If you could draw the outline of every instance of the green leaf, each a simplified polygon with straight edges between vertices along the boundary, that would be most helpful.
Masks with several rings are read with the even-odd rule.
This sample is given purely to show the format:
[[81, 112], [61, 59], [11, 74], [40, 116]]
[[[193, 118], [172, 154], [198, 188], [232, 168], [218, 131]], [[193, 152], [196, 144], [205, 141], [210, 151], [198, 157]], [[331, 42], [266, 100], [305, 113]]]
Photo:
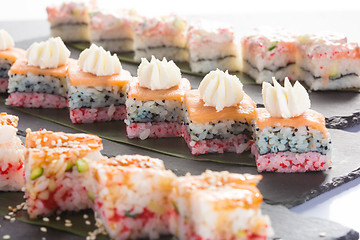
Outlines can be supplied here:
[[271, 42], [268, 48], [268, 51], [271, 51], [276, 48], [276, 47], [278, 43], [278, 41], [273, 41], [275, 42]]
[[137, 218], [139, 214], [132, 214], [131, 211], [125, 211], [125, 216], [131, 218]]

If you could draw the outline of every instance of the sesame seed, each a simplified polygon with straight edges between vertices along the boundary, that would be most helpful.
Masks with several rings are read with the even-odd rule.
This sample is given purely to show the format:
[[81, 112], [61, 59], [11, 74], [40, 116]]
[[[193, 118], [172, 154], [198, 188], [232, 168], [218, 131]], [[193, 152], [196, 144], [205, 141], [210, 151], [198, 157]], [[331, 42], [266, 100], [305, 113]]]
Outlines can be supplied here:
[[10, 220], [11, 217], [7, 215], [3, 217], [6, 218], [4, 219]]
[[45, 217], [42, 219], [44, 222], [49, 222], [51, 220], [49, 218]]
[[42, 240], [46, 240], [46, 238], [44, 237], [42, 237]]
[[325, 237], [326, 235], [326, 233], [325, 232], [321, 232], [317, 235], [319, 235], [319, 237]]
[[10, 239], [10, 235], [5, 235], [4, 234], [3, 239]]
[[65, 226], [68, 227], [72, 227], [72, 223], [65, 223]]
[[10, 221], [11, 223], [15, 222], [16, 219], [14, 217], [10, 219]]
[[56, 219], [56, 221], [59, 221], [61, 219], [60, 216], [57, 216]]
[[89, 216], [86, 214], [84, 214], [83, 217], [84, 219], [88, 219]]
[[65, 223], [71, 223], [71, 220], [67, 219], [65, 219]]
[[90, 225], [92, 223], [88, 220], [86, 220], [85, 223], [86, 225]]
[[47, 228], [46, 227], [42, 227], [39, 229], [43, 232], [47, 232]]

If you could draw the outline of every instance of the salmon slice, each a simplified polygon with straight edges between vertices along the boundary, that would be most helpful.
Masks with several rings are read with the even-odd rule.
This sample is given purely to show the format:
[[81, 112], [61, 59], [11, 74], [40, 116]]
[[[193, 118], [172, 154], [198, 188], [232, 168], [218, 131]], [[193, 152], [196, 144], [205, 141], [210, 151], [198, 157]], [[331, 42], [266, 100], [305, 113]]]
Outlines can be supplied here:
[[190, 119], [193, 123], [204, 123], [211, 122], [215, 123], [219, 121], [230, 120], [246, 120], [246, 122], [250, 124], [255, 114], [256, 104], [249, 96], [245, 94], [243, 100], [237, 106], [225, 107], [222, 111], [217, 112], [215, 107], [209, 106], [203, 106], [205, 104], [201, 98], [198, 89], [186, 92], [184, 99]]
[[117, 86], [121, 87], [125, 85], [130, 81], [132, 77], [129, 71], [122, 69], [121, 73], [108, 76], [97, 76], [91, 73], [85, 72], [82, 71], [78, 65], [77, 61], [72, 61], [69, 67], [69, 72], [68, 70], [70, 84], [74, 86], [78, 86], [81, 85], [89, 87], [108, 86]]
[[300, 116], [286, 119], [284, 118], [279, 118], [271, 117], [270, 113], [264, 108], [257, 108], [255, 115], [255, 120], [261, 130], [262, 129], [268, 127], [294, 127], [294, 128], [303, 126], [307, 126], [313, 129], [318, 130], [323, 133], [325, 138], [327, 138], [327, 129], [325, 125], [325, 119], [323, 115], [315, 111], [310, 109], [305, 112]]
[[8, 113], [2, 112], [0, 114], [0, 125], [10, 125], [14, 127], [17, 127], [19, 118], [17, 116], [11, 115], [6, 114]]
[[55, 132], [43, 130], [34, 132], [31, 132], [31, 130], [27, 130], [26, 140], [25, 144], [27, 148], [36, 148], [43, 147], [54, 148], [59, 147], [76, 148], [81, 145], [85, 146], [89, 149], [94, 150], [101, 150], [102, 146], [101, 139], [97, 136], [89, 134], [69, 134], [62, 132]]
[[133, 78], [129, 85], [128, 96], [128, 98], [134, 98], [137, 100], [141, 101], [164, 100], [171, 100], [182, 101], [186, 91], [190, 90], [191, 88], [190, 82], [186, 79], [184, 78], [183, 77], [178, 85], [168, 89], [154, 90], [149, 89], [144, 87], [141, 87], [137, 78]]
[[13, 63], [14, 62], [18, 59], [21, 58], [25, 58], [26, 51], [22, 49], [16, 48], [9, 48], [11, 49], [1, 50], [0, 53], [0, 59], [5, 59], [9, 60]]
[[27, 73], [31, 73], [35, 75], [45, 75], [57, 77], [66, 77], [68, 69], [68, 64], [70, 60], [65, 64], [62, 65], [57, 68], [52, 68], [42, 69], [38, 67], [28, 65], [27, 59], [23, 58], [20, 58], [14, 63], [10, 69], [11, 74], [17, 74], [26, 75]]

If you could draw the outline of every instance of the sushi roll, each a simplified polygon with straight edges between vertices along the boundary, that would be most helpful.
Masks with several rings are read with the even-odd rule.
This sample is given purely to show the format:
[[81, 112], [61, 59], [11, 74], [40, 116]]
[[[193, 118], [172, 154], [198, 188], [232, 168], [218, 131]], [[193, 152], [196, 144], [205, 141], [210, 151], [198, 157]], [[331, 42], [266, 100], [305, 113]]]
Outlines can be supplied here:
[[9, 95], [5, 104], [19, 107], [34, 108], [63, 108], [67, 106], [67, 90], [66, 83], [69, 58], [70, 52], [59, 37], [56, 37], [40, 43], [36, 42], [30, 46], [26, 53], [26, 58], [20, 58], [11, 66], [9, 73], [9, 80], [8, 91]]
[[121, 10], [112, 12], [108, 11], [102, 10], [95, 11], [90, 13], [90, 28], [91, 42], [109, 51], [118, 53], [129, 52], [134, 52], [134, 45], [133, 40], [134, 36], [133, 25], [140, 21], [141, 18], [138, 16], [134, 10], [123, 9]]
[[91, 165], [95, 190], [95, 198], [94, 207], [95, 211], [102, 221], [110, 237], [115, 240], [144, 238], [151, 239], [157, 239], [161, 235], [169, 233], [167, 225], [167, 217], [170, 207], [168, 197], [172, 189], [172, 183], [176, 177], [171, 171], [165, 170], [163, 162], [161, 160], [139, 155], [125, 155], [94, 162]]
[[0, 191], [19, 191], [25, 186], [24, 175], [24, 166], [23, 168], [25, 153], [25, 148], [20, 140], [17, 136], [18, 117], [4, 113], [0, 113]]
[[199, 21], [197, 22], [189, 28], [187, 43], [189, 50], [189, 61], [192, 72], [207, 73], [216, 69], [232, 71], [241, 71], [241, 64], [239, 47], [236, 41], [232, 27], [226, 26], [216, 26], [216, 25]]
[[167, 16], [163, 16], [159, 18], [144, 17], [140, 23], [134, 27], [134, 48], [135, 54], [134, 59], [139, 62], [141, 58], [145, 58], [150, 59], [152, 55], [159, 59], [166, 58], [170, 60], [182, 62], [188, 61], [188, 50], [186, 46], [187, 32], [187, 21], [175, 14]]
[[257, 83], [261, 84], [263, 82], [270, 82], [273, 76], [283, 82], [286, 76], [291, 80], [298, 79], [299, 73], [297, 68], [298, 44], [296, 37], [290, 33], [283, 30], [274, 30], [260, 31], [258, 30], [242, 38], [241, 42], [242, 52], [242, 61], [243, 71], [254, 79]]
[[68, 97], [70, 112], [70, 118], [73, 123], [89, 123], [102, 121], [123, 120], [126, 116], [126, 109], [125, 105], [126, 93], [126, 88], [129, 81], [132, 77], [130, 73], [122, 68], [119, 60], [116, 55], [111, 55], [109, 51], [106, 51], [101, 47], [92, 44], [90, 48], [84, 50], [80, 55], [78, 62], [74, 61], [69, 67], [68, 78]]
[[9, 34], [9, 33], [2, 29], [0, 29], [0, 93], [4, 93], [7, 92], [8, 86], [8, 73], [13, 63], [19, 58], [23, 58], [25, 55], [25, 51], [21, 49], [17, 48], [14, 47], [14, 42], [12, 38]]
[[325, 125], [325, 119], [323, 115], [315, 111], [310, 109], [310, 100], [307, 92], [298, 81], [292, 87], [288, 79], [285, 79], [285, 86], [281, 87], [273, 77], [274, 87], [268, 83], [263, 83], [263, 97], [265, 108], [260, 108], [256, 109], [253, 128], [254, 138], [255, 143], [252, 147], [251, 151], [255, 155], [258, 172], [266, 171], [279, 172], [299, 172], [327, 170], [331, 165], [331, 141], [329, 133]]
[[102, 148], [101, 139], [97, 136], [85, 134], [68, 134], [61, 132], [53, 132], [44, 130], [36, 132], [27, 131], [26, 142], [27, 152], [25, 162], [25, 175], [26, 187], [25, 194], [30, 218], [35, 218], [39, 216], [49, 215], [67, 210], [72, 211], [76, 211], [92, 207], [92, 202], [88, 195], [87, 186], [90, 172], [89, 169], [89, 163], [102, 158], [100, 151]]
[[260, 207], [262, 200], [262, 196], [256, 186], [262, 176], [258, 175], [242, 174], [237, 174], [226, 172], [213, 172], [209, 170], [199, 176], [192, 176], [189, 174], [183, 177], [179, 177], [173, 186], [173, 190], [169, 198], [172, 204], [169, 220], [169, 224], [170, 232], [180, 240], [196, 240], [200, 239], [215, 240], [223, 239], [246, 240], [265, 239], [272, 234], [272, 230], [268, 216], [262, 215]]
[[331, 90], [351, 88], [360, 88], [360, 49], [358, 43], [349, 43], [346, 37], [328, 34], [326, 35], [304, 35], [297, 37], [301, 45], [299, 66], [302, 80], [308, 85], [311, 90]]
[[48, 21], [51, 27], [51, 36], [56, 37], [60, 37], [66, 42], [90, 42], [89, 19], [89, 15], [90, 7], [84, 3], [80, 2], [65, 2], [58, 6], [48, 6], [46, 9], [48, 16]]
[[235, 152], [239, 154], [250, 148], [252, 131], [251, 122], [254, 116], [256, 105], [249, 96], [244, 93], [240, 80], [235, 76], [219, 70], [215, 70], [206, 75], [200, 84], [199, 88], [186, 92], [184, 99], [184, 125], [182, 129], [182, 134], [193, 155], [209, 153]]
[[127, 137], [144, 139], [149, 138], [172, 137], [181, 137], [181, 127], [183, 120], [183, 109], [182, 105], [185, 92], [191, 89], [190, 82], [186, 79], [181, 77], [180, 70], [172, 60], [168, 62], [165, 58], [161, 61], [153, 57], [149, 63], [144, 57], [138, 69], [138, 78], [133, 78], [129, 85], [126, 102], [127, 118], [125, 121], [126, 125]]

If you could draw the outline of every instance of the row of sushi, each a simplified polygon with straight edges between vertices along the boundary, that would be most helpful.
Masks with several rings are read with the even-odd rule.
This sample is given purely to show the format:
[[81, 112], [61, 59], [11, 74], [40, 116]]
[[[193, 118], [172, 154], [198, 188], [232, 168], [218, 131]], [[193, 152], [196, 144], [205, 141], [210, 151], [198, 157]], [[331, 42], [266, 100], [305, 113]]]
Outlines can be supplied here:
[[196, 240], [200, 239], [219, 240], [231, 239], [242, 240], [248, 239], [255, 240], [266, 239], [272, 232], [269, 218], [261, 213], [262, 196], [256, 186], [261, 179], [261, 175], [240, 174], [225, 172], [213, 172], [209, 170], [198, 176], [187, 175], [177, 178], [174, 173], [165, 169], [163, 161], [159, 159], [137, 155], [121, 155], [109, 158], [101, 155], [102, 145], [100, 137], [87, 134], [71, 134], [41, 130], [33, 132], [27, 128], [25, 147], [16, 135], [18, 118], [1, 112], [0, 117], [0, 189], [4, 191], [18, 191], [25, 186], [26, 208], [30, 218], [59, 214], [64, 211], [75, 211], [92, 208], [99, 218], [112, 240], [145, 238], [156, 239], [161, 235], [172, 234], [183, 240]]
[[207, 73], [218, 68], [224, 71], [243, 71], [260, 83], [266, 81], [270, 82], [273, 75], [282, 81], [287, 77], [294, 80], [301, 80], [312, 90], [324, 90], [354, 88], [360, 88], [360, 49], [357, 43], [349, 43], [346, 37], [332, 34], [316, 34], [298, 35], [282, 30], [257, 30], [241, 38], [240, 45], [232, 27], [216, 24], [208, 24], [200, 20], [190, 24], [183, 18], [175, 14], [159, 17], [149, 17], [141, 16], [133, 10], [110, 11], [88, 6], [84, 3], [77, 3], [72, 2], [47, 8], [48, 20], [51, 25], [51, 36], [61, 36], [65, 42], [80, 41], [90, 41], [112, 52], [122, 52], [135, 51], [135, 61], [145, 58], [149, 59], [154, 56], [160, 59], [164, 57], [170, 60], [189, 62], [192, 72]]
[[243, 87], [237, 76], [218, 70], [212, 71], [203, 78], [198, 89], [191, 90], [190, 82], [181, 76], [181, 72], [174, 62], [152, 58], [150, 62], [144, 58], [138, 69], [138, 77], [132, 77], [130, 73], [122, 68], [118, 58], [102, 48], [94, 45], [82, 52], [78, 60], [68, 58], [70, 53], [60, 38], [50, 38], [47, 42], [35, 43], [27, 50], [26, 57], [16, 60], [9, 70], [9, 94], [6, 104], [21, 107], [61, 108], [69, 106], [71, 120], [75, 123], [87, 123], [99, 121], [124, 120], [126, 124], [127, 138], [141, 138], [183, 137], [193, 154], [235, 152], [239, 154], [251, 149], [256, 158], [258, 171], [295, 172], [315, 171], [328, 169], [331, 163], [331, 142], [323, 115], [310, 109], [310, 102], [308, 94], [304, 87], [297, 81], [293, 87], [287, 78], [283, 87], [274, 79], [274, 86], [263, 82], [263, 97], [265, 108], [256, 108], [256, 103], [243, 91]]

